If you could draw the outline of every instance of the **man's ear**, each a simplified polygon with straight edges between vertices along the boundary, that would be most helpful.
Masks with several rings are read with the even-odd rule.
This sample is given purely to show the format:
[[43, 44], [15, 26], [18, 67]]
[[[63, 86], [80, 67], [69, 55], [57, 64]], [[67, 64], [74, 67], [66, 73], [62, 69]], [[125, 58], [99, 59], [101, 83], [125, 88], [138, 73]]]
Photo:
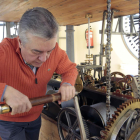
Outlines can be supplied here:
[[19, 37], [18, 38], [19, 47], [22, 48], [23, 46], [23, 45]]

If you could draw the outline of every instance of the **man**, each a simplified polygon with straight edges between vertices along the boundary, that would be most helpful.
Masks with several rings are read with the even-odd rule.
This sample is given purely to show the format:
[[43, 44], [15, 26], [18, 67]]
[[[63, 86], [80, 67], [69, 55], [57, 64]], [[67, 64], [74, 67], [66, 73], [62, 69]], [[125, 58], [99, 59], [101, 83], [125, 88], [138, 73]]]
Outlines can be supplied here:
[[13, 39], [5, 38], [0, 45], [0, 96], [1, 102], [5, 101], [12, 109], [12, 113], [9, 113], [0, 115], [0, 135], [2, 138], [2, 140], [38, 140], [39, 130], [40, 130], [41, 122], [40, 115], [42, 111], [43, 105], [33, 107], [28, 99], [45, 95], [46, 90], [46, 86], [53, 74], [55, 72], [62, 75], [62, 82], [59, 91], [62, 97], [61, 101], [66, 101], [71, 99], [75, 94], [75, 90], [74, 86], [77, 75], [76, 65], [69, 60], [67, 55], [66, 55], [65, 51], [61, 50], [56, 42], [57, 39], [58, 25], [55, 19], [51, 13], [47, 9], [37, 7], [32, 9], [25, 12], [22, 17], [19, 23], [19, 37]]

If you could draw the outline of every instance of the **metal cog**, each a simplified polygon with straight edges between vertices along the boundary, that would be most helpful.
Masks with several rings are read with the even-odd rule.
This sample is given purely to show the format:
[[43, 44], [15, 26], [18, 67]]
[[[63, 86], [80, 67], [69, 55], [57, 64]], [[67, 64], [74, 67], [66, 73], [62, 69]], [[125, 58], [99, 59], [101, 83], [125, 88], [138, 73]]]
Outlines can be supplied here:
[[134, 136], [133, 132], [135, 132], [140, 126], [140, 116], [139, 112], [140, 114], [140, 109], [137, 109], [134, 111], [133, 112], [130, 116], [128, 120], [125, 122], [120, 130], [120, 131], [118, 135], [118, 139], [129, 140], [131, 135], [133, 134], [133, 137], [137, 137], [136, 132]]
[[119, 109], [118, 107], [116, 112], [115, 110], [115, 114], [112, 115], [112, 117], [107, 124], [107, 126], [106, 126], [104, 131], [101, 131], [101, 134], [102, 140], [110, 140], [112, 133], [115, 127], [119, 121], [127, 111], [131, 110], [129, 109], [134, 110], [136, 110], [134, 109], [140, 108], [140, 99], [130, 99], [132, 100], [128, 100], [121, 105], [120, 104]]
[[[59, 112], [58, 117], [57, 123], [59, 135], [61, 140], [72, 140], [70, 139], [74, 140], [72, 139], [77, 140], [81, 140], [79, 127], [78, 122], [76, 115], [76, 113], [75, 109], [70, 107], [67, 107], [63, 109]], [[86, 122], [82, 117], [83, 121], [84, 127], [86, 134], [87, 139], [91, 138], [90, 137], [90, 135], [88, 127]], [[63, 130], [65, 130], [65, 134], [64, 132]]]

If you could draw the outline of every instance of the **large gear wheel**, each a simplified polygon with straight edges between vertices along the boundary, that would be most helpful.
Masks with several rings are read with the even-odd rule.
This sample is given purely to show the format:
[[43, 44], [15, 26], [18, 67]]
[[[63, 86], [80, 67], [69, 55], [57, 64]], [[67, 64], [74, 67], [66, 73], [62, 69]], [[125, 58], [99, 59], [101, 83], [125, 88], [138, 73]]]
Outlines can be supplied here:
[[[115, 128], [123, 116], [130, 110], [134, 110], [140, 108], [140, 99], [131, 99], [133, 100], [128, 100], [117, 108], [117, 111], [114, 112], [116, 113], [112, 115], [113, 119], [112, 117], [105, 128], [105, 130], [101, 132], [102, 139], [105, 140], [113, 140], [111, 139], [112, 138], [112, 134]], [[132, 135], [133, 138], [133, 133], [128, 140], [132, 140], [130, 139]], [[132, 131], [135, 132], [135, 131], [136, 130]], [[114, 140], [115, 140], [117, 139], [113, 139]]]
[[[76, 116], [76, 112], [74, 108], [69, 107], [68, 109], [68, 107], [63, 109], [59, 112], [58, 119], [58, 121], [57, 122], [59, 135], [61, 140], [81, 140], [80, 131], [79, 124], [78, 126], [78, 121]], [[85, 120], [83, 118], [84, 127], [86, 134], [87, 139], [89, 139], [90, 135], [89, 132], [88, 127]], [[65, 133], [64, 131], [65, 129]]]
[[128, 120], [124, 123], [118, 135], [118, 139], [117, 140], [121, 139], [126, 140], [133, 140], [135, 139], [131, 139], [133, 135], [133, 138], [136, 138], [137, 137], [137, 133], [136, 133], [138, 128], [140, 128], [140, 116], [139, 112], [140, 114], [140, 109], [137, 109], [132, 111], [134, 113], [130, 113], [132, 114], [130, 115]]

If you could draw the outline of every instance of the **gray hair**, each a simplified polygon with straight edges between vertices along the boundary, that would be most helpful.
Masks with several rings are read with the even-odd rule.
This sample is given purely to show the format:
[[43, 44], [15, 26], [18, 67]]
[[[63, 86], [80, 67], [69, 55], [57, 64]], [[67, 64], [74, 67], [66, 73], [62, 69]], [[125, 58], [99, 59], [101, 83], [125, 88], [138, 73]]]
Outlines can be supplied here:
[[19, 38], [20, 38], [22, 43], [25, 44], [26, 44], [28, 40], [26, 36], [27, 31], [28, 32], [32, 34], [34, 36], [38, 36], [38, 37], [50, 39], [54, 37], [58, 31], [58, 25], [56, 20], [52, 14], [52, 13], [47, 10], [47, 9], [39, 7], [35, 7], [35, 8], [29, 10], [24, 13], [19, 23]]

